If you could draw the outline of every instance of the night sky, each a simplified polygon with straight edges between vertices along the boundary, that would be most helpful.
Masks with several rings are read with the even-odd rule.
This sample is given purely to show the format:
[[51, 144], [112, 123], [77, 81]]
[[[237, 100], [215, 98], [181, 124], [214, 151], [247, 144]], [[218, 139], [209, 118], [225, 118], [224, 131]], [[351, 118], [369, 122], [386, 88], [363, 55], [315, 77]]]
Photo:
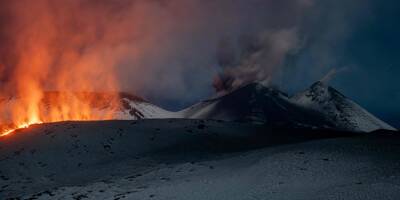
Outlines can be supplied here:
[[[400, 48], [400, 40], [399, 38], [400, 30], [398, 21], [400, 17], [400, 3], [394, 0], [384, 1], [376, 1], [371, 1], [359, 2], [362, 9], [358, 10], [357, 14], [351, 14], [347, 19], [349, 23], [346, 32], [343, 37], [337, 40], [329, 41], [329, 53], [334, 60], [332, 66], [343, 67], [345, 70], [337, 75], [331, 83], [337, 89], [363, 106], [368, 110], [394, 125], [399, 127], [400, 123], [400, 82], [399, 78], [400, 72], [400, 63], [399, 58]], [[302, 81], [298, 81], [310, 74], [306, 69], [303, 74], [295, 81], [301, 87], [311, 83], [313, 78]], [[300, 68], [309, 65], [318, 67], [318, 63], [313, 62], [311, 59], [306, 61], [294, 62], [294, 65]], [[323, 30], [329, 30], [332, 24], [328, 23], [321, 26]], [[309, 56], [309, 49], [305, 49], [305, 58]]]
[[398, 1], [391, 0], [389, 1], [374, 1], [371, 8], [371, 15], [365, 15], [364, 19], [360, 25], [357, 25], [355, 29], [344, 46], [345, 61], [360, 67], [359, 72], [350, 73], [337, 78], [339, 79], [333, 83], [346, 94], [373, 112], [398, 126], [400, 125], [400, 78], [400, 62], [399, 58], [400, 48], [400, 41], [399, 37], [400, 33], [399, 21], [400, 15], [399, 11], [400, 5]]
[[399, 40], [400, 30], [398, 20], [400, 17], [399, 9], [400, 5], [398, 1], [391, 0], [387, 1], [372, 1], [367, 10], [358, 24], [353, 24], [354, 29], [349, 36], [337, 50], [339, 57], [341, 57], [341, 62], [345, 65], [354, 66], [354, 69], [340, 75], [331, 83], [345, 94], [353, 99], [372, 112], [378, 115], [397, 126], [400, 125], [400, 82], [399, 78], [400, 72], [400, 63], [399, 58], [400, 48], [400, 38]]

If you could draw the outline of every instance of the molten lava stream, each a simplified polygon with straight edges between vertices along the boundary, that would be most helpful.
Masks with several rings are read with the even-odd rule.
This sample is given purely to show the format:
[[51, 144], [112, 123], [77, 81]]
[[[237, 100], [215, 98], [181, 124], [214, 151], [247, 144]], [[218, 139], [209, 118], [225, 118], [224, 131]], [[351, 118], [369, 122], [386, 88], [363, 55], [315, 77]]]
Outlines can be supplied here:
[[0, 137], [3, 137], [11, 134], [15, 131], [19, 129], [29, 128], [31, 125], [38, 124], [42, 124], [42, 122], [32, 122], [30, 123], [24, 123], [15, 127], [16, 128], [7, 129], [3, 130], [0, 134]]

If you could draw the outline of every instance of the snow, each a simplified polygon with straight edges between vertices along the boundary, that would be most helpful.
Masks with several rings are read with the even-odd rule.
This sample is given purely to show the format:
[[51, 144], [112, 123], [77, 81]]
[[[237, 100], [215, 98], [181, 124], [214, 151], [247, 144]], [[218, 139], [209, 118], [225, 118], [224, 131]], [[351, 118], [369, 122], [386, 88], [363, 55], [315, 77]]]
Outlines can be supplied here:
[[[121, 100], [127, 102], [130, 106], [132, 108], [136, 109], [141, 114], [141, 118], [150, 119], [154, 119], [173, 118], [178, 118], [182, 117], [179, 114], [165, 110], [159, 107], [147, 102], [143, 102], [132, 100], [125, 98]], [[116, 111], [114, 115], [115, 115], [114, 119], [124, 120], [137, 119], [141, 119], [130, 113], [130, 109], [122, 109], [117, 111]]]
[[[398, 158], [400, 151], [400, 139], [398, 134], [383, 133], [367, 134], [355, 134], [345, 137], [340, 134], [322, 132], [318, 133], [291, 131], [284, 133], [261, 129], [262, 126], [240, 123], [206, 120], [158, 119], [154, 120], [86, 122], [67, 122], [36, 125], [5, 138], [0, 138], [0, 199], [14, 198], [27, 199], [138, 199], [241, 199], [296, 199], [300, 200], [327, 199], [384, 199], [397, 199], [400, 195], [400, 162]], [[317, 138], [310, 137], [318, 134]]]
[[[208, 100], [196, 104], [190, 107], [178, 112], [181, 116], [184, 116], [184, 118], [195, 119], [202, 119], [213, 118], [211, 117], [210, 117], [215, 110], [219, 101], [217, 100]], [[230, 116], [224, 113], [223, 113], [221, 118], [225, 118], [223, 119], [228, 120], [230, 119]]]

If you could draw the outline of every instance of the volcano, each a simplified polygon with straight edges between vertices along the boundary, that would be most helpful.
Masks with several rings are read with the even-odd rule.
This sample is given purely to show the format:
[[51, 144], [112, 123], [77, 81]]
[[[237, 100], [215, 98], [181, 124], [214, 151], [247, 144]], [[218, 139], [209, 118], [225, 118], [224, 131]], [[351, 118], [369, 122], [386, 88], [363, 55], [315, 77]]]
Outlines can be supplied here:
[[[61, 102], [72, 101], [72, 102], [81, 101], [87, 103], [91, 111], [96, 116], [101, 116], [96, 120], [128, 120], [149, 119], [181, 118], [188, 119], [205, 119], [262, 124], [269, 127], [279, 128], [314, 129], [326, 129], [353, 132], [370, 132], [382, 129], [395, 131], [396, 129], [376, 117], [332, 87], [321, 82], [317, 82], [308, 89], [297, 94], [291, 97], [285, 93], [277, 89], [264, 86], [258, 83], [252, 83], [231, 92], [223, 96], [203, 101], [177, 112], [168, 111], [147, 101], [140, 97], [126, 93], [120, 93], [116, 94], [110, 93], [81, 92], [77, 93], [46, 92], [41, 101], [41, 108], [44, 115], [49, 115], [50, 110], [54, 110], [59, 107], [60, 97], [63, 98]], [[18, 98], [2, 99], [3, 108], [19, 102]], [[3, 116], [3, 122], [8, 120], [8, 123], [3, 123], [3, 127], [12, 127], [12, 123], [11, 119]], [[61, 121], [66, 120], [48, 120], [48, 122]]]
[[381, 129], [390, 130], [396, 130], [396, 129], [379, 119], [356, 103], [348, 98], [332, 87], [331, 87], [320, 81], [315, 83], [308, 89], [300, 93], [295, 95], [291, 98], [295, 104], [299, 105], [319, 113], [328, 121], [332, 124], [335, 129], [340, 130], [356, 132], [369, 132]]

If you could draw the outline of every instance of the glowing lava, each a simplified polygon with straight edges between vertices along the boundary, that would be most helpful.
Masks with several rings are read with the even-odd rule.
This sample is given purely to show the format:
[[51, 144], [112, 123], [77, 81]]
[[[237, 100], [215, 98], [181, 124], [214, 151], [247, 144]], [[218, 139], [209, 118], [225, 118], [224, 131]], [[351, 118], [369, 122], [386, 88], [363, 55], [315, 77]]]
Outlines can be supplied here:
[[18, 127], [13, 129], [5, 130], [1, 133], [0, 132], [0, 137], [3, 137], [9, 135], [15, 131], [19, 129], [29, 128], [32, 125], [36, 124], [40, 124], [43, 122], [34, 122], [30, 123], [27, 123], [19, 125]]
[[27, 93], [24, 97], [0, 98], [0, 137], [12, 134], [15, 130], [28, 127], [34, 124], [50, 123], [54, 122], [71, 121], [83, 121], [106, 120], [115, 119], [115, 111], [119, 109], [121, 105], [119, 93], [106, 93], [84, 92], [44, 92], [39, 89], [39, 98], [32, 98], [32, 93], [36, 94], [35, 92]]
[[[113, 95], [119, 88], [116, 73], [116, 67], [122, 58], [132, 52], [126, 46], [131, 27], [121, 21], [121, 17], [112, 17], [107, 14], [111, 8], [100, 3], [95, 6], [78, 0], [66, 1], [57, 1], [39, 0], [34, 2], [29, 0], [7, 2], [6, 14], [11, 20], [6, 29], [1, 29], [0, 37], [6, 37], [1, 41], [10, 41], [6, 48], [0, 48], [0, 136], [11, 135], [16, 129], [28, 127], [33, 124], [68, 121], [106, 120], [113, 119], [112, 111], [119, 107], [118, 95]], [[94, 91], [108, 92], [109, 96], [100, 95]]]

